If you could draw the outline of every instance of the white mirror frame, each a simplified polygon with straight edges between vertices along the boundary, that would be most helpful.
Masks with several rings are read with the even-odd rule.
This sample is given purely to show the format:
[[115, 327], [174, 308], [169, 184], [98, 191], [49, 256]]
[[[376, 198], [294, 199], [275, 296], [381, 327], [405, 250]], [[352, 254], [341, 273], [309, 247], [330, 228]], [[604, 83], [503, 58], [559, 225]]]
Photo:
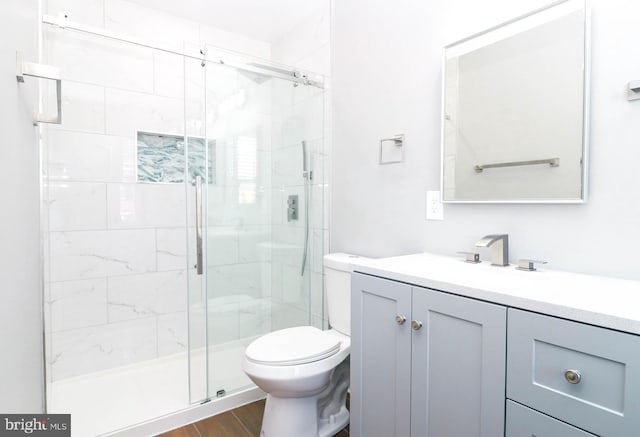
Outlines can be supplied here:
[[[447, 45], [443, 48], [442, 55], [441, 103], [440, 164], [441, 173], [440, 178], [440, 184], [441, 202], [446, 203], [469, 204], [578, 204], [587, 202], [588, 189], [590, 126], [590, 120], [591, 44], [591, 9], [590, 0], [560, 0], [485, 30]], [[455, 46], [493, 33], [492, 37], [498, 37], [495, 41], [499, 41], [500, 31], [516, 24], [520, 21], [562, 5], [580, 5], [584, 11], [584, 70], [583, 93], [582, 163], [581, 186], [581, 199], [523, 199], [483, 200], [445, 200], [445, 173], [444, 169], [445, 161], [444, 139], [445, 135], [445, 103], [447, 50]]]

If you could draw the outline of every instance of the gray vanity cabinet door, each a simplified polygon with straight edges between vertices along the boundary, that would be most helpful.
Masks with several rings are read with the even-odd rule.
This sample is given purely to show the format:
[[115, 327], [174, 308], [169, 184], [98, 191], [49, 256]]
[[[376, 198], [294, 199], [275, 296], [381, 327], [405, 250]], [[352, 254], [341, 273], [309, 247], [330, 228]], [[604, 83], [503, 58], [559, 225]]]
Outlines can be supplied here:
[[[370, 276], [354, 273], [352, 277], [351, 385], [351, 414], [350, 435], [357, 437], [408, 437], [410, 424], [411, 322], [411, 286]], [[404, 316], [406, 321], [401, 323]]]
[[412, 333], [412, 390], [411, 437], [495, 437], [504, 435], [505, 398], [506, 328], [506, 307], [421, 288], [413, 288], [413, 319], [422, 323], [422, 327]]

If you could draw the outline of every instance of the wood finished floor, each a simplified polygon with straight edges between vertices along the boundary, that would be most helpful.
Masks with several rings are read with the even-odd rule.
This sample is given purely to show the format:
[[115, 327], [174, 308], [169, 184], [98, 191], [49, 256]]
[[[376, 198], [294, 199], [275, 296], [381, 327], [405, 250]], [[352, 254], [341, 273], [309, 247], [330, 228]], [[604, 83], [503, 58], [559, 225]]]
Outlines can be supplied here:
[[[261, 400], [209, 418], [168, 432], [161, 435], [160, 437], [259, 437], [265, 401]], [[336, 435], [336, 437], [349, 437], [348, 427]]]

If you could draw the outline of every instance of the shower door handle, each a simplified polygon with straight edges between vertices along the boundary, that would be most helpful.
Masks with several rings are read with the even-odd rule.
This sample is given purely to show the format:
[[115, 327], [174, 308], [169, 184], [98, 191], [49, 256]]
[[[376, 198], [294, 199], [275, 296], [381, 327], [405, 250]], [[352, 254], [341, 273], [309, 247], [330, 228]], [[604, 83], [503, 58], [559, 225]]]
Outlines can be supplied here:
[[195, 198], [196, 220], [196, 270], [198, 275], [203, 275], [203, 228], [202, 205], [202, 176], [195, 176]]

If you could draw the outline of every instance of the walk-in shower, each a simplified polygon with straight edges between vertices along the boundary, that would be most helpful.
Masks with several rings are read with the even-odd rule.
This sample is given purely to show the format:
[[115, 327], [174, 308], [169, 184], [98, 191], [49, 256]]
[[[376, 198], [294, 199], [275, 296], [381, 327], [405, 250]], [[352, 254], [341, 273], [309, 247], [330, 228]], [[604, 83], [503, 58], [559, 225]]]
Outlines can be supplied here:
[[[324, 87], [323, 77], [220, 50], [211, 46], [184, 49], [139, 40], [119, 33], [45, 14], [42, 26], [42, 62], [59, 68], [62, 80], [62, 124], [40, 124], [43, 177], [43, 231], [45, 278], [45, 339], [48, 412], [71, 413], [74, 436], [106, 434], [211, 401], [257, 392], [240, 368], [245, 346], [255, 338], [276, 329], [311, 324], [322, 328], [324, 322], [321, 263], [326, 235], [324, 207], [325, 173]], [[287, 221], [287, 197], [297, 194], [305, 206], [298, 221]], [[43, 108], [56, 104], [55, 87], [41, 83]]]

